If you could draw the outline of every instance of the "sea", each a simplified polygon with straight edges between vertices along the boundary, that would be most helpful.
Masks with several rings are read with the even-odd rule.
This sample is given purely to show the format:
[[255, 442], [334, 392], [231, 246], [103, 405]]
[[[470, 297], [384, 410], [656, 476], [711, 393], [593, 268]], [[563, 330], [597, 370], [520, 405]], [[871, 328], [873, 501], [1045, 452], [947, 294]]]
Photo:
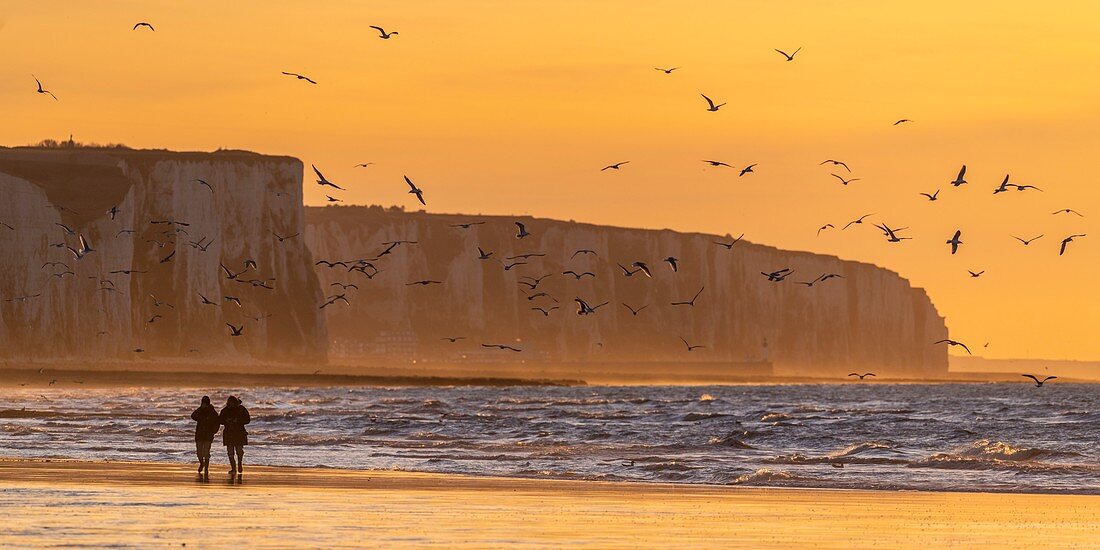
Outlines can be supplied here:
[[[740, 486], [1100, 494], [1100, 386], [1052, 382], [1039, 389], [1026, 383], [904, 384], [873, 383], [779, 385], [570, 387], [415, 387], [125, 388], [0, 388], [0, 458], [195, 462], [191, 413], [205, 394], [220, 406], [228, 395], [239, 395], [252, 415], [245, 464], [357, 469], [384, 469], [491, 476]], [[219, 436], [215, 443], [214, 466], [227, 463]]]

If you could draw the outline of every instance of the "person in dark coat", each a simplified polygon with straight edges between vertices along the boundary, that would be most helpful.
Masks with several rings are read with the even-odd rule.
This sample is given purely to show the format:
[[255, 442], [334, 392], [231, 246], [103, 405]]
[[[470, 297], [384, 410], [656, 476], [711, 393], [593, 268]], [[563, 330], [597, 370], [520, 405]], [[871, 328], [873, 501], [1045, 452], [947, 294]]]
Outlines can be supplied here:
[[199, 461], [198, 474], [208, 476], [212, 442], [220, 428], [219, 412], [212, 406], [209, 396], [203, 396], [200, 405], [191, 415], [192, 420], [196, 421], [195, 437], [197, 454]]
[[221, 424], [225, 427], [223, 431], [223, 443], [226, 447], [231, 467], [230, 476], [236, 475], [240, 476], [243, 471], [243, 461], [244, 447], [247, 443], [247, 432], [244, 426], [251, 422], [248, 410], [243, 406], [241, 400], [234, 396], [230, 396], [227, 400], [226, 406], [220, 411], [219, 418]]

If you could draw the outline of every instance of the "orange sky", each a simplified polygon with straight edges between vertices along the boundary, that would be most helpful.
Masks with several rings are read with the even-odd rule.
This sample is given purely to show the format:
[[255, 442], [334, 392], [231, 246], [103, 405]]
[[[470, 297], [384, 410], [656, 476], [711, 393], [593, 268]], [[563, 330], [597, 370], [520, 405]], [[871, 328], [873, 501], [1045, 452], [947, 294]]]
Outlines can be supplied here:
[[[49, 137], [201, 151], [224, 147], [292, 155], [321, 167], [330, 179], [351, 188], [340, 196], [348, 202], [415, 205], [400, 179], [406, 173], [424, 187], [430, 211], [535, 215], [617, 225], [740, 234], [752, 241], [871, 262], [893, 269], [927, 290], [956, 337], [988, 356], [1100, 359], [1100, 291], [1094, 281], [1100, 247], [1100, 191], [1089, 164], [1100, 148], [1098, 3], [1064, 1], [1057, 10], [1036, 2], [778, 2], [597, 1], [195, 2], [39, 2], [0, 4], [0, 145], [26, 144]], [[913, 241], [890, 245], [868, 226], [814, 236], [823, 223], [842, 224], [869, 211], [892, 226], [909, 226]], [[819, 162], [829, 157], [847, 161], [860, 181], [843, 188]], [[1045, 192], [990, 194], [1006, 173]], [[758, 168], [748, 177], [699, 163], [705, 157]], [[1056, 256], [1059, 240], [1072, 233], [1090, 233], [1062, 257]], [[945, 241], [958, 227], [966, 243], [957, 256], [950, 256]], [[966, 162], [970, 184], [956, 190], [946, 185]], [[719, 113], [706, 112], [700, 92], [729, 103]], [[316, 87], [278, 74], [283, 70], [305, 73], [319, 82]], [[35, 95], [32, 72], [61, 100]], [[376, 37], [372, 23], [401, 33], [387, 42]], [[1068, 206], [1089, 217], [1051, 216], [1050, 211]], [[320, 205], [324, 193], [309, 184], [306, 202]], [[600, 166], [631, 159], [621, 172], [599, 172]], [[1044, 237], [1025, 249], [1009, 235]], [[773, 51], [804, 48], [790, 64]], [[150, 21], [158, 30], [129, 30], [136, 21]], [[917, 193], [938, 190], [941, 200], [931, 204]], [[669, 76], [652, 69], [658, 66], [683, 67]], [[365, 170], [351, 167], [367, 160], [378, 164]], [[966, 270], [987, 272], [972, 280]], [[915, 123], [893, 127], [899, 117]]]

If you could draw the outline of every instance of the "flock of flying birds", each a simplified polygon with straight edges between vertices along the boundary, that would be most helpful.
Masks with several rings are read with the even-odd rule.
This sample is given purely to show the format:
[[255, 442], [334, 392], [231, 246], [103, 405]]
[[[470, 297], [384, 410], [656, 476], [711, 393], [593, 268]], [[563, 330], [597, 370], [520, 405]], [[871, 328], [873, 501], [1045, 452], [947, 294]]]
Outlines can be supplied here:
[[[397, 240], [383, 243], [383, 248], [376, 256], [345, 261], [319, 260], [316, 265], [342, 269], [372, 279], [383, 270], [377, 266], [401, 245], [418, 244], [414, 241]], [[189, 236], [190, 223], [168, 219], [150, 221], [148, 230], [153, 234], [145, 241], [163, 249], [171, 245], [171, 249], [159, 262], [163, 264], [172, 261], [180, 235]], [[550, 273], [536, 277], [520, 276], [518, 284], [527, 288], [526, 298], [532, 302], [531, 310], [547, 316], [559, 308], [557, 298], [537, 289], [542, 281], [558, 274]], [[242, 284], [244, 288], [273, 290], [275, 281], [273, 277], [261, 278], [255, 260], [245, 259], [242, 269], [235, 271], [221, 262], [220, 267], [226, 279]], [[59, 223], [66, 237], [77, 237], [76, 247], [63, 241], [49, 246], [70, 251], [73, 261], [79, 261], [94, 250], [82, 234]], [[546, 255], [538, 252], [508, 257], [503, 260], [478, 247], [477, 260], [498, 262], [505, 271], [528, 264], [531, 259]], [[858, 180], [847, 163], [836, 159], [827, 159], [819, 163], [837, 169], [829, 174], [845, 187]], [[337, 303], [350, 304], [347, 291], [360, 288], [354, 283], [335, 282], [330, 285], [341, 290], [326, 297], [319, 306], [322, 310]], [[1044, 190], [1033, 185], [1014, 183], [1007, 174], [991, 194]], [[912, 238], [900, 235], [907, 227], [892, 227], [883, 221], [873, 224], [890, 243], [901, 243]], [[652, 268], [644, 261], [633, 261], [629, 266], [617, 263], [623, 277], [639, 275], [652, 278]], [[576, 315], [594, 315], [609, 302], [595, 303], [576, 296]], [[705, 159], [701, 161], [711, 167], [738, 170], [738, 178], [754, 173], [755, 163], [738, 168], [719, 160]], [[794, 272], [790, 267], [760, 273], [769, 283], [784, 283]], [[48, 260], [41, 268], [62, 268], [51, 275], [60, 279], [75, 275], [68, 263]], [[420, 204], [426, 206], [425, 191], [405, 175], [404, 182]], [[327, 179], [316, 166], [310, 165], [317, 178], [316, 185], [342, 191], [346, 189]], [[809, 288], [834, 278], [844, 278], [840, 274], [824, 273], [808, 281], [795, 281]], [[952, 255], [964, 244], [961, 230], [956, 230], [946, 242]], [[570, 269], [561, 272], [560, 276], [569, 276], [576, 280], [597, 276], [595, 272]], [[1068, 235], [1060, 241], [1058, 255], [1065, 254], [1069, 244], [1087, 235], [1082, 233]], [[214, 240], [203, 237], [197, 240], [187, 240], [186, 244], [204, 253]], [[965, 164], [948, 184], [954, 189], [967, 184]], [[243, 336], [245, 325], [242, 319], [239, 324], [226, 323], [229, 337]], [[718, 112], [726, 103], [717, 103], [705, 94], [701, 94], [707, 112]], [[669, 306], [694, 306], [706, 287], [701, 287], [690, 300], [672, 301]], [[110, 278], [90, 276], [99, 281], [101, 291], [118, 292]], [[518, 352], [524, 351], [516, 346], [494, 343], [481, 343], [482, 347]], [[282, 71], [283, 75], [314, 85], [319, 83], [312, 78], [296, 72]], [[380, 39], [389, 40], [400, 33], [371, 25]], [[151, 295], [150, 302], [155, 312], [175, 307]], [[942, 339], [932, 344], [944, 344], [971, 352], [965, 343], [950, 339]], [[839, 230], [862, 224], [876, 214], [868, 213], [848, 222]], [[603, 166], [600, 171], [619, 171], [632, 161], [624, 160]], [[36, 92], [58, 100], [57, 96], [32, 75], [37, 86]], [[407, 282], [407, 286], [442, 285], [444, 281], [426, 279]], [[515, 222], [517, 240], [531, 236], [523, 222]], [[802, 47], [789, 52], [776, 49], [786, 62], [793, 62]], [[679, 259], [670, 256], [661, 260], [674, 272], [679, 272]], [[242, 308], [244, 303], [238, 296], [224, 295], [221, 301]], [[487, 222], [469, 221], [451, 225], [464, 231]], [[743, 234], [730, 242], [714, 241], [715, 245], [730, 250], [743, 238]], [[634, 306], [622, 303], [632, 316], [637, 316], [650, 305]], [[687, 352], [706, 347], [679, 337]], [[110, 271], [110, 275], [129, 275], [147, 273], [143, 271], [120, 269]], [[284, 236], [272, 231], [273, 238], [279, 243], [298, 237], [298, 233]], [[1012, 237], [1026, 246], [1045, 236], [1041, 234], [1030, 238]], [[939, 201], [940, 190], [919, 194], [929, 201]], [[1079, 211], [1067, 208], [1054, 211], [1052, 215], [1067, 214], [1084, 217]], [[222, 304], [200, 293], [201, 304], [218, 307]], [[157, 30], [149, 22], [137, 22], [131, 30], [146, 28], [153, 33]], [[1040, 379], [1033, 375], [1022, 375], [1033, 380], [1038, 388], [1055, 376]], [[571, 259], [581, 255], [598, 255], [594, 249], [579, 249]], [[6, 302], [24, 302], [40, 294], [10, 298]], [[656, 68], [662, 74], [671, 75], [681, 67]], [[214, 186], [198, 178], [194, 183], [204, 186], [214, 195]], [[449, 336], [441, 339], [453, 343], [464, 340], [465, 336]], [[147, 321], [150, 326], [164, 315], [154, 312]], [[817, 229], [817, 234], [836, 227], [828, 222]], [[875, 373], [853, 373], [847, 376], [865, 379]], [[893, 126], [912, 123], [911, 119], [904, 118], [893, 121]], [[139, 232], [133, 229], [121, 229], [115, 237]], [[113, 221], [118, 213], [117, 206], [106, 212]], [[326, 194], [327, 202], [336, 203], [343, 200]], [[254, 322], [266, 319], [269, 315], [249, 316]], [[986, 273], [970, 271], [970, 276], [976, 278]], [[355, 166], [365, 168], [374, 163], [366, 162]], [[11, 225], [0, 222], [6, 229], [15, 230]], [[841, 167], [847, 176], [837, 173]], [[65, 207], [49, 205], [60, 210]]]

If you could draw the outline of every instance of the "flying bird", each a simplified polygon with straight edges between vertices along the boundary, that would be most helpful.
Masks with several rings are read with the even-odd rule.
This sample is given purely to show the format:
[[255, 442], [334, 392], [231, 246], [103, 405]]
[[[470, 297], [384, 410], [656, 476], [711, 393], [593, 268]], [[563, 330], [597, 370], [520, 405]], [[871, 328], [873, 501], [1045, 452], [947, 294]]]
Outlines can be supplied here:
[[960, 170], [955, 180], [951, 181], [950, 184], [956, 187], [960, 186], [967, 183], [965, 179], [966, 165], [963, 165]]
[[705, 286], [699, 289], [691, 299], [687, 301], [671, 302], [671, 305], [675, 306], [686, 305], [692, 307], [694, 307], [697, 299], [701, 294], [705, 288]]
[[318, 185], [325, 186], [330, 186], [335, 188], [339, 190], [343, 190], [345, 189], [327, 180], [323, 174], [315, 167], [317, 166], [310, 164], [317, 177], [318, 178], [316, 182]]
[[74, 256], [75, 260], [81, 260], [87, 254], [94, 251], [85, 239], [82, 234], [78, 236], [79, 242], [79, 248], [77, 249], [67, 246], [66, 247]]
[[702, 160], [702, 162], [706, 163], [713, 167], [727, 167], [732, 168], [732, 166], [724, 162], [712, 160]]
[[862, 224], [865, 219], [876, 214], [872, 213], [861, 216], [855, 220], [848, 222], [841, 230], [846, 230], [850, 226], [856, 224]]
[[202, 179], [197, 179], [193, 181], [205, 186], [209, 189], [211, 193], [214, 193], [214, 190], [212, 186], [206, 181]]
[[386, 32], [383, 28], [378, 26], [370, 25], [370, 28], [377, 30], [381, 39], [387, 40], [394, 36], [398, 35], [399, 33], [398, 31]]
[[796, 54], [801, 50], [801, 46], [789, 54], [779, 49], [774, 50], [779, 53], [785, 57], [787, 62], [793, 61]]
[[957, 230], [954, 234], [950, 240], [945, 243], [951, 245], [951, 252], [953, 256], [956, 253], [959, 246], [964, 243], [960, 240], [961, 234], [961, 230]]
[[895, 243], [911, 239], [910, 237], [899, 237], [896, 233], [908, 228], [902, 228], [892, 229], [884, 224], [873, 224], [884, 232], [888, 242]]
[[908, 123], [913, 121], [909, 119], [899, 119], [892, 125], [896, 126], [903, 123]]
[[672, 256], [667, 256], [663, 261], [669, 264], [673, 272], [678, 272], [678, 259]]
[[827, 159], [818, 164], [820, 166], [828, 163], [837, 166], [841, 166], [845, 168], [850, 174], [851, 171], [847, 164], [844, 162], [832, 159]]
[[754, 173], [753, 169], [757, 164], [754, 163], [749, 165], [742, 169], [739, 173], [739, 177], [743, 176], [748, 173]]
[[574, 280], [579, 280], [585, 276], [590, 276], [595, 277], [594, 273], [586, 271], [587, 272], [578, 273], [572, 270], [562, 272], [563, 275], [571, 275], [576, 279]]
[[483, 221], [476, 221], [474, 222], [467, 222], [455, 224], [451, 224], [450, 227], [453, 227], [463, 229], [468, 229], [473, 226], [487, 223]]
[[1085, 217], [1074, 209], [1067, 209], [1069, 208], [1065, 209], [1058, 210], [1052, 213], [1052, 215], [1062, 214], [1064, 213], [1068, 214], [1071, 213], [1076, 215], [1080, 217]]
[[716, 104], [707, 96], [703, 94], [700, 95], [706, 100], [708, 106], [707, 111], [712, 112], [716, 112], [727, 103]]
[[146, 27], [150, 29], [151, 31], [155, 32], [155, 28], [150, 23], [144, 22], [138, 22], [133, 26], [132, 30], [136, 30], [140, 27]]
[[226, 325], [231, 331], [230, 336], [235, 337], [242, 336], [244, 327], [243, 323], [241, 326], [237, 327], [227, 322]]
[[839, 180], [843, 185], [847, 186], [849, 183], [862, 180], [860, 178], [856, 178], [846, 179], [839, 175], [833, 173], [831, 175]]
[[423, 191], [416, 186], [407, 176], [403, 176], [406, 183], [409, 185], [410, 189], [407, 193], [415, 194], [418, 199], [422, 204], [426, 206], [426, 203], [423, 197]]
[[494, 253], [495, 252], [486, 252], [480, 247], [478, 247], [478, 251], [479, 255], [478, 259], [483, 260], [489, 260]]
[[706, 346], [700, 345], [694, 345], [690, 344], [687, 340], [682, 337], [680, 337], [680, 339], [684, 344], [688, 352], [690, 352], [698, 348], [703, 348]]
[[820, 236], [820, 233], [824, 230], [832, 228], [835, 228], [834, 224], [828, 223], [819, 228], [817, 231], [817, 236]]
[[731, 242], [727, 243], [719, 241], [711, 241], [715, 244], [723, 247], [729, 250], [743, 238], [744, 234], [743, 232], [742, 234]]
[[341, 199], [333, 197], [330, 195], [326, 195], [327, 202], [331, 203], [338, 202], [343, 202]]
[[613, 170], [619, 170], [623, 164], [624, 165], [631, 162], [629, 161], [622, 161], [602, 167], [600, 171]]
[[589, 249], [579, 249], [572, 254], [571, 259], [576, 257], [577, 255], [584, 254], [590, 254], [598, 257], [598, 253], [596, 251]]
[[669, 68], [654, 68], [655, 70], [663, 72], [665, 74], [670, 74], [674, 71], [680, 68], [678, 67], [673, 67]]
[[312, 84], [317, 84], [317, 82], [307, 76], [296, 73], [282, 71], [282, 75], [292, 76], [299, 80], [304, 80]]
[[984, 270], [977, 272], [972, 271], [968, 270], [968, 272], [972, 278], [977, 278], [981, 276], [981, 275], [985, 273], [985, 270]]
[[1032, 242], [1044, 236], [1042, 233], [1041, 235], [1034, 237], [1030, 239], [1024, 239], [1013, 235], [1012, 237], [1017, 240], [1021, 242], [1022, 244], [1026, 246], [1030, 244]]
[[853, 372], [847, 375], [849, 377], [857, 376], [861, 380], [868, 376], [874, 377], [877, 376], [873, 373], [868, 372], [868, 373], [861, 374]]
[[640, 312], [648, 307], [648, 304], [642, 306], [636, 309], [628, 304], [622, 302], [622, 305], [628, 309], [633, 316], [637, 316]]
[[356, 167], [360, 167], [365, 168], [370, 166], [371, 165], [376, 164], [373, 162], [368, 162], [364, 163], [361, 163], [354, 166]]
[[769, 281], [774, 282], [781, 282], [794, 273], [794, 271], [789, 268], [785, 268], [771, 272], [760, 272], [760, 274], [765, 276]]
[[523, 239], [531, 234], [527, 231], [525, 225], [520, 222], [514, 222], [517, 227], [517, 232], [516, 239]]
[[549, 316], [550, 312], [560, 308], [557, 306], [553, 306], [547, 309], [546, 309], [539, 307], [533, 307], [530, 309], [541, 312], [544, 316]]
[[925, 197], [930, 201], [934, 201], [938, 200], [938, 196], [939, 190], [936, 190], [933, 194], [924, 193], [924, 192], [918, 193], [921, 195]]
[[444, 337], [440, 339], [443, 340], [447, 341], [451, 343], [455, 343], [460, 340], [464, 340], [467, 338], [463, 336], [459, 336], [457, 337]]
[[1023, 374], [1022, 377], [1029, 378], [1035, 382], [1035, 387], [1042, 387], [1047, 381], [1059, 378], [1056, 376], [1047, 376], [1040, 381], [1035, 375], [1027, 374]]
[[594, 314], [599, 308], [604, 306], [608, 304], [608, 302], [604, 302], [595, 306], [591, 306], [584, 300], [578, 297], [573, 300], [578, 304], [577, 315], [587, 315]]
[[972, 354], [968, 347], [964, 343], [957, 341], [949, 339], [944, 339], [934, 342], [934, 344], [946, 343], [950, 346], [957, 346], [961, 347], [966, 350], [968, 354]]
[[1063, 255], [1066, 250], [1067, 245], [1074, 240], [1074, 238], [1087, 236], [1085, 234], [1073, 234], [1062, 240], [1060, 247], [1059, 256]]
[[56, 100], [58, 99], [51, 91], [44, 89], [40, 81], [32, 73], [32, 76], [35, 80], [37, 84], [37, 93], [42, 94], [46, 94], [52, 97]]
[[480, 346], [487, 348], [494, 348], [502, 350], [506, 350], [514, 352], [520, 352], [523, 350], [511, 346], [500, 344], [484, 344], [484, 343]]
[[410, 286], [417, 285], [426, 286], [434, 284], [443, 284], [443, 281], [433, 280], [420, 280], [416, 281], [410, 282], [404, 286]]
[[289, 239], [291, 239], [300, 235], [300, 233], [296, 233], [288, 236], [282, 236], [272, 231], [272, 235], [281, 243]]

